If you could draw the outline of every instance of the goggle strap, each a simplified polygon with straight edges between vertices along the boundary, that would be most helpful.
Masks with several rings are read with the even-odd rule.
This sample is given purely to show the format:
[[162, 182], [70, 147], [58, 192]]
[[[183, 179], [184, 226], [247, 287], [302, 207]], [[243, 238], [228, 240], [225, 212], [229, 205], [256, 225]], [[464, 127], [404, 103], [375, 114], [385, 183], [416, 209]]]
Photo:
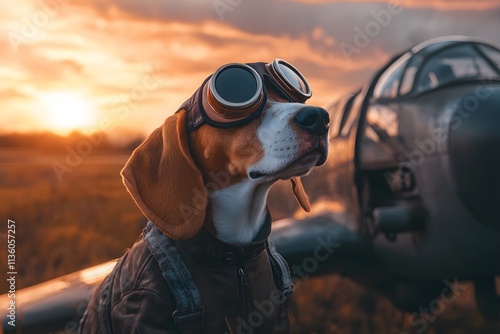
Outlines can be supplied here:
[[202, 97], [203, 88], [208, 80], [212, 77], [210, 76], [206, 78], [201, 87], [195, 93], [192, 97], [184, 102], [179, 108], [176, 112], [183, 109], [187, 111], [186, 124], [186, 128], [188, 132], [192, 131], [201, 125], [204, 121], [204, 119], [198, 110], [202, 110], [203, 109], [201, 101]]

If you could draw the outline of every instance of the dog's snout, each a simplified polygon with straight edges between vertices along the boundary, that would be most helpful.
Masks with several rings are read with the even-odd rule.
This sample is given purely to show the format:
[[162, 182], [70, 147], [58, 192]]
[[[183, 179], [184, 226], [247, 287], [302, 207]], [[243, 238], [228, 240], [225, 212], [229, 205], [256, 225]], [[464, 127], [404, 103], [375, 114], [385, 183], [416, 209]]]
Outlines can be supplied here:
[[329, 116], [327, 111], [322, 108], [318, 107], [313, 107], [309, 106], [300, 110], [296, 115], [294, 120], [297, 125], [301, 128], [307, 131], [317, 135], [322, 135], [328, 132], [329, 126]]

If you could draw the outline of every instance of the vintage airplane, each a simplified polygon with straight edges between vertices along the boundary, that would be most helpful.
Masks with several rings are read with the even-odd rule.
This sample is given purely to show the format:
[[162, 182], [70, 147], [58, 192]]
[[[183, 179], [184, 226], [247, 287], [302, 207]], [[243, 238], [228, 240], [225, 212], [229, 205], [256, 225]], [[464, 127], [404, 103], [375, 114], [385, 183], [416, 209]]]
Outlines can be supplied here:
[[[496, 290], [495, 279], [500, 271], [500, 195], [500, 49], [487, 42], [467, 37], [445, 37], [424, 42], [395, 57], [380, 70], [360, 90], [342, 97], [328, 108], [331, 118], [330, 154], [328, 162], [305, 180], [306, 189], [314, 189], [313, 203], [328, 203], [323, 210], [304, 219], [286, 219], [275, 223], [271, 237], [290, 265], [293, 274], [299, 278], [337, 272], [380, 292], [404, 310], [414, 311], [437, 298], [451, 298], [450, 294], [443, 294], [443, 288], [451, 288], [453, 282], [474, 281], [478, 307], [487, 318], [500, 318], [500, 298]], [[113, 267], [112, 261], [18, 291], [18, 321], [24, 333], [75, 332], [79, 320], [94, 289]], [[6, 295], [0, 297], [0, 313], [6, 313], [8, 299]], [[5, 333], [13, 332], [6, 316], [2, 314]]]
[[500, 303], [495, 284], [495, 277], [500, 274], [500, 160], [500, 49], [486, 42], [471, 38], [452, 36], [424, 42], [393, 58], [360, 90], [342, 97], [328, 108], [331, 116], [330, 153], [327, 165], [316, 172], [311, 182], [313, 187], [322, 187], [321, 197], [335, 203], [337, 211], [299, 221], [290, 220], [276, 224], [272, 235], [279, 249], [290, 263], [300, 263], [307, 254], [311, 255], [311, 247], [320, 236], [326, 235], [339, 244], [338, 255], [318, 265], [321, 272], [337, 271], [363, 284], [376, 288], [404, 310], [415, 310], [436, 298], [449, 281], [474, 281], [478, 307], [489, 318], [500, 317]]

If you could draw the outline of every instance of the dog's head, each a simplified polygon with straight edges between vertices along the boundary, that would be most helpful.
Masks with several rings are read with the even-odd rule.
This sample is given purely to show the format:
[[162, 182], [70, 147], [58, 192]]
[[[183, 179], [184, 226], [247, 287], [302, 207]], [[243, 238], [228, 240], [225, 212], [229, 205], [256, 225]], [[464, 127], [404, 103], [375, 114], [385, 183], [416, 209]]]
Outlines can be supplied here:
[[[166, 119], [163, 125], [152, 133], [133, 153], [122, 172], [125, 185], [140, 209], [164, 233], [175, 239], [186, 239], [195, 235], [204, 223], [209, 193], [243, 182], [254, 184], [271, 184], [280, 179], [291, 179], [294, 193], [301, 206], [308, 211], [309, 202], [300, 181], [300, 176], [306, 175], [312, 168], [325, 162], [328, 149], [328, 113], [321, 108], [304, 105], [304, 101], [312, 94], [301, 73], [284, 61], [277, 60], [271, 64], [230, 64], [223, 67], [205, 81], [193, 96], [172, 116]], [[252, 77], [239, 70], [248, 71]], [[230, 101], [234, 95], [236, 101]]]

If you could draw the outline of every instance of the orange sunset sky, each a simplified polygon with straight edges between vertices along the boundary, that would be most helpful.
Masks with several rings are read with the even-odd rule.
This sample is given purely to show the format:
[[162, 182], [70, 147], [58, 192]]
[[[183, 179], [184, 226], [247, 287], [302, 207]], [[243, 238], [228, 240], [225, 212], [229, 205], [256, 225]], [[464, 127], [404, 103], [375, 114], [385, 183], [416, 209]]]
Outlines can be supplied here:
[[[0, 4], [0, 132], [51, 131], [63, 134], [73, 130], [96, 131], [105, 122], [116, 133], [136, 132], [146, 134], [156, 127], [196, 90], [204, 78], [223, 64], [230, 62], [272, 61], [276, 57], [285, 59], [297, 66], [310, 82], [314, 93], [310, 104], [325, 105], [341, 94], [358, 87], [393, 54], [432, 37], [460, 34], [479, 37], [500, 44], [500, 1], [461, 1], [453, 0], [431, 1], [420, 0], [389, 3], [374, 1], [270, 0], [17, 0]], [[371, 35], [361, 43], [357, 32], [371, 29]]]

